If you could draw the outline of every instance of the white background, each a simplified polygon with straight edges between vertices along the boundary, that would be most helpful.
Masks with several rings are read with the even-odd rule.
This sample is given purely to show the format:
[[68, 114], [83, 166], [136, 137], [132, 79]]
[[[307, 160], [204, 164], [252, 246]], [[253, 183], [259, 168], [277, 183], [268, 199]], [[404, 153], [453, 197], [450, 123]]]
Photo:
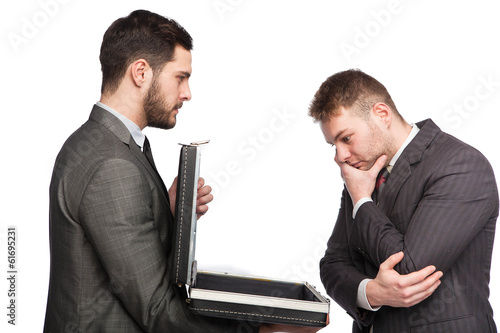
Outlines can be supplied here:
[[[342, 186], [332, 149], [324, 141], [317, 125], [307, 116], [308, 106], [315, 92], [326, 77], [338, 71], [354, 67], [362, 69], [386, 85], [400, 111], [410, 123], [431, 117], [443, 129], [476, 147], [488, 157], [498, 175], [500, 171], [498, 116], [500, 106], [499, 31], [498, 9], [494, 1], [338, 1], [269, 1], [259, 0], [155, 1], [24, 0], [5, 3], [0, 13], [1, 35], [1, 139], [4, 152], [1, 157], [0, 266], [0, 332], [42, 332], [49, 275], [48, 190], [54, 160], [65, 139], [87, 119], [92, 106], [99, 98], [101, 74], [98, 56], [103, 33], [114, 20], [142, 7], [175, 19], [188, 30], [194, 39], [192, 89], [193, 99], [181, 109], [176, 127], [169, 131], [146, 129], [162, 176], [168, 185], [176, 174], [180, 142], [210, 139], [211, 143], [203, 149], [202, 172], [217, 194], [209, 213], [199, 222], [196, 258], [200, 268], [309, 281], [325, 294], [319, 278], [318, 262], [324, 251], [338, 211]], [[8, 226], [17, 226], [18, 241], [17, 323], [15, 327], [7, 324], [7, 255], [6, 234]], [[350, 332], [351, 318], [333, 302], [330, 316], [332, 324], [321, 332]], [[494, 310], [500, 311], [500, 266], [498, 243], [493, 254], [491, 300]]]

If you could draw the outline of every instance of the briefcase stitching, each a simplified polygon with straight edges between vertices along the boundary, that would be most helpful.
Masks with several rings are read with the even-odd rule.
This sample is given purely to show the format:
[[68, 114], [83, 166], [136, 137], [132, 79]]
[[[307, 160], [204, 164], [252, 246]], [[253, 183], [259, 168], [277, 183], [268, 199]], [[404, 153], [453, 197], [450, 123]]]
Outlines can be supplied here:
[[[178, 251], [177, 257], [176, 276], [176, 282], [178, 282], [179, 271], [180, 263], [181, 248], [182, 234], [183, 226], [184, 210], [180, 208], [180, 230], [179, 234]], [[186, 180], [186, 170], [188, 151], [184, 147], [185, 153], [184, 160], [184, 164], [182, 180], [182, 185], [181, 206], [179, 207], [184, 207], [185, 196]]]
[[264, 317], [280, 319], [291, 320], [307, 322], [314, 323], [322, 324], [326, 324], [326, 321], [320, 321], [305, 319], [286, 317], [261, 314], [248, 313], [242, 312], [231, 311], [221, 310], [211, 309], [195, 308], [192, 310], [201, 311], [214, 312], [231, 314], [244, 315], [260, 317]]

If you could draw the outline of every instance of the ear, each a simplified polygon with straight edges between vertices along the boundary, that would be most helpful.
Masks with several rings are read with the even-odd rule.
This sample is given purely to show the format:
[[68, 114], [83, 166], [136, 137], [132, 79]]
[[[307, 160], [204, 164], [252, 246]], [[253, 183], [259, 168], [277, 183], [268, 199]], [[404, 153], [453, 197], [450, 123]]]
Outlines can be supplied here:
[[372, 109], [372, 115], [378, 123], [379, 122], [382, 126], [387, 127], [391, 126], [392, 119], [392, 111], [389, 106], [381, 102], [379, 102], [375, 104], [374, 105]]
[[152, 78], [152, 70], [148, 63], [145, 59], [139, 59], [134, 61], [130, 66], [132, 80], [137, 87], [141, 87], [145, 85], [148, 86], [150, 81]]

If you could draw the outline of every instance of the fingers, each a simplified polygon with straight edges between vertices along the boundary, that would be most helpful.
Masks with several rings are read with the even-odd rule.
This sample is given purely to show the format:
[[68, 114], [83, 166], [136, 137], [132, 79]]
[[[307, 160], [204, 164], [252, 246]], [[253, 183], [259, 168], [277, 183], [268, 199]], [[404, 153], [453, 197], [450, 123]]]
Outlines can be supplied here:
[[177, 175], [174, 179], [170, 188], [174, 188], [174, 190], [177, 186], [177, 182], [178, 178]]
[[429, 266], [421, 270], [407, 275], [401, 276], [401, 280], [397, 286], [402, 289], [402, 307], [409, 307], [421, 302], [434, 293], [441, 283], [440, 279], [443, 275], [443, 273], [439, 271], [430, 275], [427, 273], [435, 271], [435, 266]]
[[198, 181], [197, 194], [197, 205], [203, 205], [207, 204], [213, 200], [213, 196], [211, 193], [212, 189], [209, 185], [205, 186], [204, 187], [205, 182], [203, 178], [200, 177]]
[[[213, 199], [214, 198], [212, 194], [208, 193], [202, 196], [198, 195], [197, 201], [196, 204], [199, 205], [205, 205], [211, 202]], [[205, 189], [204, 187], [203, 189]], [[211, 189], [210, 190], [211, 192]]]
[[209, 208], [207, 204], [213, 200], [213, 195], [211, 194], [209, 194], [198, 198], [197, 201], [196, 211], [198, 218], [205, 214], [208, 210]]
[[[405, 275], [405, 284], [408, 285], [413, 285], [423, 281], [432, 274], [436, 271], [436, 267], [431, 265], [430, 265], [418, 271]], [[435, 272], [437, 273], [433, 275], [438, 279], [442, 276], [442, 272]], [[441, 275], [438, 278], [437, 275]]]
[[204, 178], [200, 177], [199, 176], [197, 189], [199, 190], [201, 190], [199, 189], [203, 187], [205, 183]]
[[436, 271], [436, 266], [430, 265], [418, 271], [402, 275], [393, 269], [404, 257], [404, 252], [399, 252], [392, 255], [381, 264], [376, 278], [367, 284], [366, 288], [368, 300], [372, 306], [387, 305], [395, 307], [409, 307], [419, 303], [434, 293], [441, 283], [440, 279], [444, 274], [440, 271]]
[[169, 195], [172, 202], [172, 198], [175, 202], [175, 198], [177, 187], [177, 177], [175, 177], [169, 189], [168, 190]]
[[381, 155], [376, 161], [370, 170], [375, 176], [376, 177], [385, 166], [387, 161], [387, 156], [385, 155]]
[[340, 175], [343, 180], [345, 176], [344, 173], [343, 168], [345, 167], [346, 163], [340, 161], [338, 158], [337, 149], [334, 158], [335, 161], [340, 168]]
[[406, 288], [403, 294], [403, 298], [404, 300], [402, 305], [405, 307], [409, 307], [421, 302], [427, 298], [434, 293], [441, 283], [440, 278], [443, 274], [440, 272], [436, 272], [421, 282]]
[[212, 201], [213, 199], [213, 195], [211, 194], [212, 188], [208, 185], [198, 189], [197, 194], [197, 205], [204, 204], [206, 204]]
[[[433, 284], [443, 276], [442, 272], [435, 272], [437, 267], [430, 265], [420, 270], [405, 275], [401, 275], [401, 280], [399, 283], [400, 287], [402, 288], [418, 284], [426, 280], [429, 288]], [[402, 260], [404, 256], [404, 252], [399, 252], [392, 255], [385, 261], [380, 265], [380, 270], [392, 270]]]
[[395, 266], [397, 264], [403, 259], [404, 255], [405, 254], [401, 251], [392, 255], [388, 258], [380, 265], [380, 269], [383, 270], [392, 270]]
[[206, 205], [200, 205], [196, 207], [196, 211], [198, 218], [205, 214], [208, 210], [210, 208]]
[[198, 218], [205, 214], [208, 210], [208, 208], [207, 204], [211, 202], [213, 199], [213, 195], [211, 194], [212, 188], [207, 185], [203, 185], [205, 184], [204, 179], [200, 177], [198, 181], [197, 201], [196, 203], [197, 207], [196, 208], [196, 212], [198, 216]]
[[418, 285], [414, 286], [416, 287], [415, 296], [420, 301], [430, 296], [437, 288], [441, 283], [440, 278], [442, 277], [442, 273], [440, 272], [436, 272], [436, 273], [430, 276], [423, 281]]
[[168, 190], [168, 194], [170, 201], [170, 207], [172, 214], [175, 214], [176, 197], [177, 181], [177, 177], [175, 177], [172, 183], [172, 184]]
[[210, 186], [205, 186], [198, 190], [198, 195], [196, 205], [197, 203], [196, 212], [198, 215], [202, 215], [206, 213], [208, 211], [208, 207], [207, 204], [211, 202], [213, 200], [213, 196], [210, 192], [212, 190]]

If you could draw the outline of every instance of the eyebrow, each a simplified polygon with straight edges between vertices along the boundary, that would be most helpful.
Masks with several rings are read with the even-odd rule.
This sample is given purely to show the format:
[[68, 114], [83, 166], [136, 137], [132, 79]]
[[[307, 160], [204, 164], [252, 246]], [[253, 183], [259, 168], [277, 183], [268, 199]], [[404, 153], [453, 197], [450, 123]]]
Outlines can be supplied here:
[[349, 130], [346, 128], [345, 128], [340, 131], [339, 132], [334, 138], [334, 142], [337, 142], [340, 136], [341, 136], [346, 132]]
[[188, 79], [191, 75], [192, 74], [186, 71], [178, 71], [177, 74], [181, 74], [187, 77]]

